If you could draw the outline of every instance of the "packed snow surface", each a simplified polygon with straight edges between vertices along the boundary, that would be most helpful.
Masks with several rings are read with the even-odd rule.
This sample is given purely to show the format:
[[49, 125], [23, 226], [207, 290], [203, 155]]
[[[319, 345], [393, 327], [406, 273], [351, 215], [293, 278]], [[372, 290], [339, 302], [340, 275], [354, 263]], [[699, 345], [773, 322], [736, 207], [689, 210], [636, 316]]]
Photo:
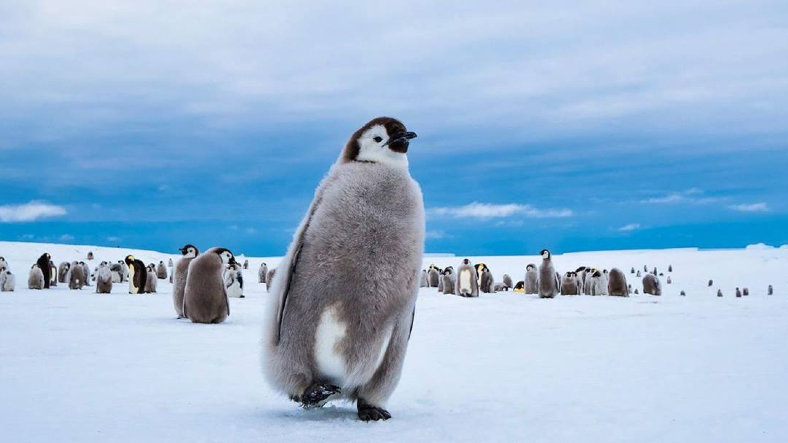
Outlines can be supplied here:
[[[247, 299], [230, 299], [232, 314], [223, 325], [201, 325], [175, 319], [168, 281], [160, 281], [157, 295], [128, 295], [128, 284], [115, 284], [111, 295], [94, 294], [95, 286], [72, 292], [63, 284], [47, 291], [26, 290], [28, 270], [42, 252], [49, 252], [55, 262], [85, 260], [88, 250], [96, 253], [91, 268], [103, 260], [117, 261], [130, 252], [147, 263], [178, 257], [155, 252], [96, 247], [0, 242], [0, 252], [16, 275], [16, 292], [0, 292], [0, 440], [7, 442], [286, 442], [418, 441], [639, 442], [786, 442], [788, 433], [788, 249], [761, 247], [738, 250], [701, 251], [693, 250], [616, 251], [554, 255], [555, 268], [562, 273], [582, 265], [623, 269], [634, 289], [643, 287], [629, 269], [659, 268], [664, 296], [634, 295], [630, 298], [571, 296], [543, 300], [530, 295], [507, 292], [467, 299], [421, 289], [414, 329], [400, 384], [388, 406], [394, 418], [386, 422], [360, 423], [354, 405], [339, 403], [307, 412], [271, 390], [261, 376], [259, 342], [265, 285], [257, 283], [257, 270], [262, 260], [275, 267], [279, 259], [251, 258], [245, 277]], [[526, 263], [540, 263], [536, 257], [469, 257], [489, 266], [498, 281], [507, 272], [515, 282], [522, 280]], [[462, 257], [440, 256], [425, 257], [425, 265], [458, 266]], [[751, 296], [736, 299], [735, 287], [749, 287]], [[774, 285], [774, 295], [767, 296], [767, 285]]]

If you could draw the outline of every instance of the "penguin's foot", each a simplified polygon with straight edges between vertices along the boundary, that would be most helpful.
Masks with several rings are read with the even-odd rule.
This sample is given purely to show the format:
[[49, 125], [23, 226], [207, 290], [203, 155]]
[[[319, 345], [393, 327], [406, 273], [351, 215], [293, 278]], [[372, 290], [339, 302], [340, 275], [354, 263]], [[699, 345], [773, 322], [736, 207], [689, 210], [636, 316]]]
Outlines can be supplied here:
[[245, 295], [241, 295], [241, 296], [238, 297], [240, 298], [245, 298]]
[[374, 406], [368, 403], [364, 399], [359, 399], [357, 404], [358, 412], [359, 419], [363, 421], [372, 421], [387, 420], [391, 418], [391, 414], [386, 410], [382, 408]]
[[300, 398], [301, 406], [306, 409], [311, 409], [323, 406], [331, 396], [336, 394], [341, 393], [341, 389], [337, 386], [330, 384], [314, 383], [306, 388], [303, 394]]

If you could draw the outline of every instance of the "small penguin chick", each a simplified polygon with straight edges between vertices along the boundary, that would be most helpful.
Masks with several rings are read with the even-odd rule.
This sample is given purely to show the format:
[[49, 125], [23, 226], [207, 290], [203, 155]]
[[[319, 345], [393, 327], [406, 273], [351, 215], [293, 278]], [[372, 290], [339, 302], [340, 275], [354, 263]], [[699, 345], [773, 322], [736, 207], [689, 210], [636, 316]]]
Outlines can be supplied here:
[[262, 262], [260, 267], [258, 271], [258, 282], [261, 283], [266, 283], [268, 270], [266, 262]]
[[717, 297], [723, 297], [723, 293], [722, 293], [721, 289], [718, 289], [717, 293]]
[[230, 314], [229, 302], [223, 275], [226, 265], [236, 265], [235, 257], [229, 249], [216, 247], [210, 249], [203, 254], [193, 259], [190, 264], [184, 294], [183, 308], [185, 316], [194, 323], [222, 323]]
[[539, 291], [539, 275], [535, 264], [528, 264], [526, 267], [526, 272], [524, 280], [524, 292], [527, 294], [537, 294]]
[[559, 292], [560, 282], [556, 274], [556, 272], [552, 263], [551, 254], [549, 250], [543, 249], [540, 253], [543, 260], [539, 267], [538, 274], [539, 298], [554, 298]]
[[189, 265], [199, 254], [199, 250], [195, 245], [187, 244], [179, 249], [182, 256], [178, 261], [171, 275], [173, 279], [172, 281], [173, 285], [172, 291], [173, 303], [178, 319], [184, 318], [183, 305], [184, 293], [189, 270]]

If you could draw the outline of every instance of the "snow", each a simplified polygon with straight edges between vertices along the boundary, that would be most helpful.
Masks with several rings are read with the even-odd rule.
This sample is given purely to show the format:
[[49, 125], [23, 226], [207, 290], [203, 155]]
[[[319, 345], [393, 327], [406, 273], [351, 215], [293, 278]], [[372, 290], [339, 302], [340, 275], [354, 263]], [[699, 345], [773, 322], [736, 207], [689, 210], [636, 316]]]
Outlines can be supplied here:
[[[693, 249], [595, 252], [554, 255], [554, 263], [561, 272], [583, 265], [623, 269], [634, 288], [641, 286], [628, 271], [646, 266], [663, 271], [663, 297], [559, 297], [550, 301], [516, 293], [483, 294], [478, 300], [438, 294], [435, 289], [421, 289], [411, 343], [400, 384], [388, 406], [394, 418], [384, 423], [359, 423], [352, 404], [331, 404], [322, 410], [306, 411], [274, 393], [265, 383], [259, 368], [260, 327], [265, 287], [257, 282], [257, 268], [262, 260], [275, 267], [278, 258], [251, 258], [245, 277], [247, 299], [230, 299], [232, 316], [221, 325], [199, 325], [175, 318], [168, 281], [160, 281], [158, 295], [127, 295], [127, 284], [116, 284], [111, 295], [94, 294], [95, 286], [71, 292], [62, 284], [49, 291], [26, 290], [27, 269], [44, 250], [51, 253], [55, 262], [85, 260], [88, 249], [96, 253], [91, 268], [102, 260], [119, 260], [130, 252], [147, 263], [165, 260], [176, 255], [113, 248], [0, 242], [0, 256], [6, 257], [17, 278], [17, 292], [0, 294], [0, 428], [3, 442], [181, 442], [377, 441], [682, 442], [788, 442], [788, 353], [785, 345], [788, 334], [788, 250], [779, 248], [703, 251]], [[470, 257], [487, 264], [499, 280], [504, 272], [521, 281], [526, 263], [538, 263], [538, 256], [520, 257]], [[457, 267], [463, 257], [429, 256], [424, 263]], [[737, 299], [733, 295], [735, 287], [750, 287], [751, 297]], [[671, 263], [673, 284], [664, 282]], [[775, 296], [766, 296], [767, 285], [774, 284]], [[715, 297], [719, 287], [726, 297]]]

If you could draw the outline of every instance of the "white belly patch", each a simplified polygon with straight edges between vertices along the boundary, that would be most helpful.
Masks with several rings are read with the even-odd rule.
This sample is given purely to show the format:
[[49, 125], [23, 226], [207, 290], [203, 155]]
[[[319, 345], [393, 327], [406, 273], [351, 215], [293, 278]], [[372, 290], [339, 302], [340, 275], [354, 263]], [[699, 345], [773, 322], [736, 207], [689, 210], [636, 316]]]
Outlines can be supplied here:
[[462, 292], [466, 291], [470, 293], [472, 288], [471, 283], [472, 276], [470, 270], [463, 270], [460, 274], [460, 291]]
[[330, 307], [321, 314], [319, 323], [316, 331], [314, 355], [318, 370], [323, 376], [330, 379], [336, 384], [342, 385], [347, 377], [346, 361], [337, 346], [346, 334], [346, 325], [340, 322], [334, 307]]

